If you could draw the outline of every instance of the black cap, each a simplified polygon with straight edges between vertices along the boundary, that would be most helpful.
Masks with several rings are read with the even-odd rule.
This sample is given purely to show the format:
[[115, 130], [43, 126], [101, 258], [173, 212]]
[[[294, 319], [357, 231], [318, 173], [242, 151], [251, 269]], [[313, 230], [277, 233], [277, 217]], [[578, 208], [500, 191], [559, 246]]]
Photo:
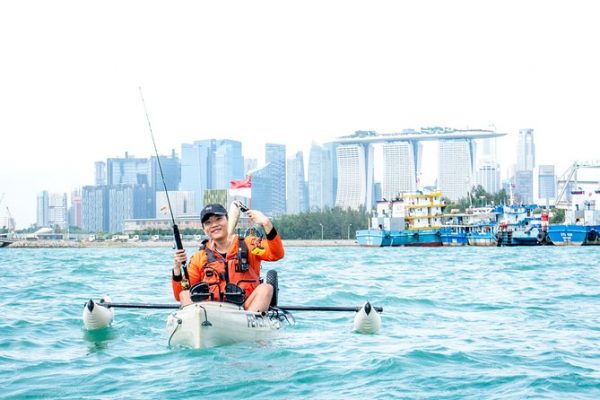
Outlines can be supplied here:
[[211, 215], [226, 216], [227, 216], [227, 211], [222, 205], [218, 204], [209, 204], [202, 209], [201, 214], [201, 223], [204, 223]]

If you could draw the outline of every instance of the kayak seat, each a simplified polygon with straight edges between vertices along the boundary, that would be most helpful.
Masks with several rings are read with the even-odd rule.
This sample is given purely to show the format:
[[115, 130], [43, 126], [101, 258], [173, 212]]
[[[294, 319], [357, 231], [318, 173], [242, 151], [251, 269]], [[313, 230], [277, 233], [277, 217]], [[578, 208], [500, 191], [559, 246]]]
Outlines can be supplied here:
[[190, 287], [190, 297], [193, 302], [198, 302], [208, 300], [212, 300], [213, 296], [209, 289], [209, 285], [204, 282], [200, 282]]

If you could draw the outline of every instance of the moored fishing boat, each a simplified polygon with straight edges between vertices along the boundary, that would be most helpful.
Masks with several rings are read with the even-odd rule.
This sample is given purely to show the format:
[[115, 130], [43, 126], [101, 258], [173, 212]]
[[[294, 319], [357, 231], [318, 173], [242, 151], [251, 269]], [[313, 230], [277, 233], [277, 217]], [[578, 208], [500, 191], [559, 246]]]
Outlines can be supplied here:
[[563, 224], [551, 224], [548, 228], [548, 234], [550, 239], [554, 244], [559, 246], [576, 245], [600, 245], [600, 190], [587, 193], [581, 187], [571, 191], [571, 203], [570, 208], [565, 211], [565, 220]]
[[179, 310], [173, 312], [168, 316], [166, 327], [170, 345], [198, 348], [205, 348], [226, 345], [244, 341], [252, 341], [271, 338], [279, 332], [285, 324], [293, 321], [287, 313], [275, 310], [264, 313], [250, 312], [235, 304], [222, 302], [203, 301], [191, 304]]
[[442, 246], [440, 233], [442, 210], [444, 204], [440, 201], [441, 196], [440, 192], [427, 193], [420, 191], [414, 193], [404, 193], [392, 201], [383, 200], [377, 202], [375, 214], [371, 219], [370, 229], [355, 231], [358, 244], [362, 246], [378, 247], [393, 246]]
[[481, 207], [477, 208], [469, 208], [463, 214], [457, 210], [453, 210], [448, 214], [444, 214], [442, 218], [441, 239], [444, 246], [462, 246], [466, 245], [481, 246], [496, 246], [496, 240], [494, 231], [497, 215], [492, 207]]

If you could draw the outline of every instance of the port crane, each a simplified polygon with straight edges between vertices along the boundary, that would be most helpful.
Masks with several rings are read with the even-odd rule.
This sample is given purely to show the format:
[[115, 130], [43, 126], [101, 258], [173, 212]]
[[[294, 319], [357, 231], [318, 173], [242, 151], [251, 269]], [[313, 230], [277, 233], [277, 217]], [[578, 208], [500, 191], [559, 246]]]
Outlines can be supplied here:
[[[579, 169], [600, 169], [600, 160], [594, 160], [592, 161], [576, 161], [557, 179], [558, 194], [555, 203], [556, 208], [569, 209], [569, 201], [565, 195], [565, 192], [569, 189], [578, 187], [578, 184], [600, 184], [600, 181], [577, 180], [577, 173]], [[573, 183], [573, 186], [569, 185]]]

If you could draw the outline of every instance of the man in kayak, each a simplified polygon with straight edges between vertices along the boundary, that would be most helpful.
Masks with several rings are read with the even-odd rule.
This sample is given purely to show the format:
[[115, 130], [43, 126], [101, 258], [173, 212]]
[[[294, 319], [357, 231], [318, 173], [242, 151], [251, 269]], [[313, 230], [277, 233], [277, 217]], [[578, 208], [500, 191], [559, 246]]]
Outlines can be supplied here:
[[274, 289], [272, 285], [267, 283], [260, 283], [260, 271], [261, 261], [276, 261], [284, 257], [284, 248], [280, 237], [269, 218], [257, 210], [247, 210], [246, 214], [251, 222], [262, 226], [266, 235], [266, 240], [250, 235], [244, 238], [228, 234], [228, 217], [226, 209], [221, 204], [209, 204], [201, 211], [201, 222], [204, 230], [209, 238], [191, 258], [186, 269], [186, 276], [182, 276], [182, 265], [188, 260], [184, 249], [175, 252], [172, 274], [172, 286], [175, 298], [184, 306], [192, 302], [192, 293], [197, 300], [228, 301], [244, 305], [244, 309], [257, 312], [267, 311], [270, 305]]

